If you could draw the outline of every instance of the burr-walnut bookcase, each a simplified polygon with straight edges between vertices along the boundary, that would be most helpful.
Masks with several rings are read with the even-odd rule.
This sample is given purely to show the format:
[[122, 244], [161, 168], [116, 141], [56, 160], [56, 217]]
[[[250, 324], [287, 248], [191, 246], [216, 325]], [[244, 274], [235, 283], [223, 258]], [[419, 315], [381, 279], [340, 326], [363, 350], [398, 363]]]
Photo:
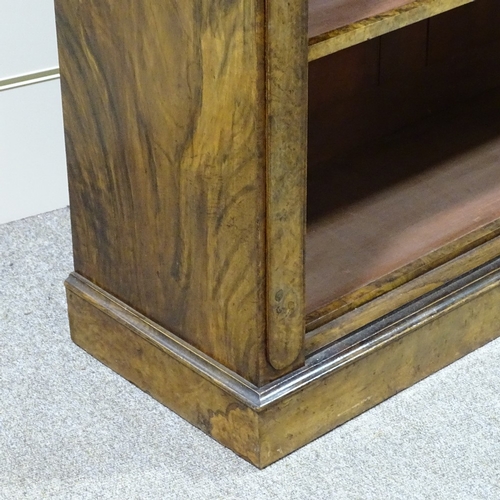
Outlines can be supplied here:
[[497, 0], [211, 0], [56, 0], [71, 204], [75, 270], [66, 282], [72, 338], [78, 345], [229, 448], [262, 468], [498, 336], [500, 324], [500, 5]]

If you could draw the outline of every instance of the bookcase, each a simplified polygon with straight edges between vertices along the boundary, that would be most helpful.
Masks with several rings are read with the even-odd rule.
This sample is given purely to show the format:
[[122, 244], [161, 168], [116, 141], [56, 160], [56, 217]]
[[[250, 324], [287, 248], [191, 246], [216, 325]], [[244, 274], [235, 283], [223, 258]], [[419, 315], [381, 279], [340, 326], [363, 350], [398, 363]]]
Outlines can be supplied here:
[[92, 355], [254, 465], [262, 468], [495, 338], [499, 334], [500, 220], [500, 35], [497, 29], [500, 6], [495, 0], [290, 0], [199, 0], [90, 1], [56, 0], [56, 7], [70, 191], [75, 269], [66, 282], [72, 339]]

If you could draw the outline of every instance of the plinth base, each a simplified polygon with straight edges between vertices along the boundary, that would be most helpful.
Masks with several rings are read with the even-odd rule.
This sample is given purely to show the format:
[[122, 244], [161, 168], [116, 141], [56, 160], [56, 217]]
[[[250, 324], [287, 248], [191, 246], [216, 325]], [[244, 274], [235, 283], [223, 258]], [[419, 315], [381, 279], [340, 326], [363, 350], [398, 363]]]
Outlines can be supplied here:
[[345, 339], [309, 358], [303, 368], [265, 386], [258, 388], [203, 354], [76, 273], [72, 274], [66, 281], [71, 332], [74, 342], [102, 362], [218, 441], [258, 467], [263, 468], [343, 423], [481, 346], [500, 335], [500, 259], [496, 259], [355, 332]]

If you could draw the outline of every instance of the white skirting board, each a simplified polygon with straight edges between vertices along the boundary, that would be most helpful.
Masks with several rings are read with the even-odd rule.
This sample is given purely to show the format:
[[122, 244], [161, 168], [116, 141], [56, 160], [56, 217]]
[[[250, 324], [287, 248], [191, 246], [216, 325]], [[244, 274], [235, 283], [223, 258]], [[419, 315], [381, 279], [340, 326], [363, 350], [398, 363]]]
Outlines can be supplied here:
[[64, 207], [69, 204], [68, 195], [60, 87], [60, 81], [56, 79], [36, 84], [18, 87], [0, 92], [0, 224]]

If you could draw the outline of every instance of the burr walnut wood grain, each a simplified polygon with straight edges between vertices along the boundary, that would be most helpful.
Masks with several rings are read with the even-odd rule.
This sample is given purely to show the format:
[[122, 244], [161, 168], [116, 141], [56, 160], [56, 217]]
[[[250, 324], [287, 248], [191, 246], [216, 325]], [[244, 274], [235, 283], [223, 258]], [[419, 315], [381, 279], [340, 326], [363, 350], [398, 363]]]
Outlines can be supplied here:
[[[296, 70], [286, 81], [278, 66], [290, 60], [278, 32], [265, 35], [265, 14], [262, 2], [247, 0], [223, 3], [213, 0], [191, 3], [177, 0], [133, 2], [60, 0], [56, 2], [76, 270], [232, 369], [259, 384], [302, 362], [301, 352], [304, 334], [302, 277], [304, 209], [294, 193], [283, 191], [279, 201], [271, 179], [280, 180], [282, 160], [296, 172], [290, 183], [298, 182], [296, 192], [305, 197], [305, 132], [306, 38], [297, 39]], [[286, 155], [281, 154], [282, 130], [296, 131], [297, 140]], [[277, 295], [281, 289], [285, 297], [279, 321], [273, 321]], [[270, 86], [266, 85], [266, 39], [271, 49]], [[266, 240], [275, 237], [273, 258], [266, 264]], [[267, 143], [268, 112], [274, 113], [271, 140]], [[291, 27], [303, 5], [299, 1], [287, 22]], [[266, 278], [271, 286], [270, 307], [266, 302]], [[305, 21], [304, 14], [292, 30], [300, 30]], [[272, 202], [266, 207], [266, 195], [272, 187]], [[277, 11], [274, 20], [279, 23], [284, 11]], [[265, 344], [270, 348], [269, 359], [278, 370], [269, 365]], [[275, 279], [274, 272], [282, 274], [287, 267], [292, 270]], [[290, 94], [297, 95], [291, 106]], [[288, 120], [285, 128], [281, 118]]]
[[[307, 39], [306, 34], [307, 4], [306, 0], [296, 0], [292, 2], [269, 2], [267, 9], [267, 140], [267, 298], [268, 309], [267, 346], [269, 360], [275, 369], [283, 369], [303, 360], [303, 345], [305, 328], [304, 317], [304, 248], [307, 145]], [[279, 34], [274, 31], [279, 26]]]
[[218, 387], [209, 379], [201, 376], [189, 364], [152, 341], [150, 331], [151, 327], [145, 317], [138, 317], [124, 306], [118, 306], [119, 315], [113, 313], [117, 308], [110, 307], [110, 298], [96, 288], [90, 293], [82, 294], [78, 281], [73, 279], [73, 284], [68, 284], [68, 301], [72, 339], [96, 358], [164, 404], [181, 416], [254, 464], [259, 465], [257, 418], [253, 411], [225, 390]]

